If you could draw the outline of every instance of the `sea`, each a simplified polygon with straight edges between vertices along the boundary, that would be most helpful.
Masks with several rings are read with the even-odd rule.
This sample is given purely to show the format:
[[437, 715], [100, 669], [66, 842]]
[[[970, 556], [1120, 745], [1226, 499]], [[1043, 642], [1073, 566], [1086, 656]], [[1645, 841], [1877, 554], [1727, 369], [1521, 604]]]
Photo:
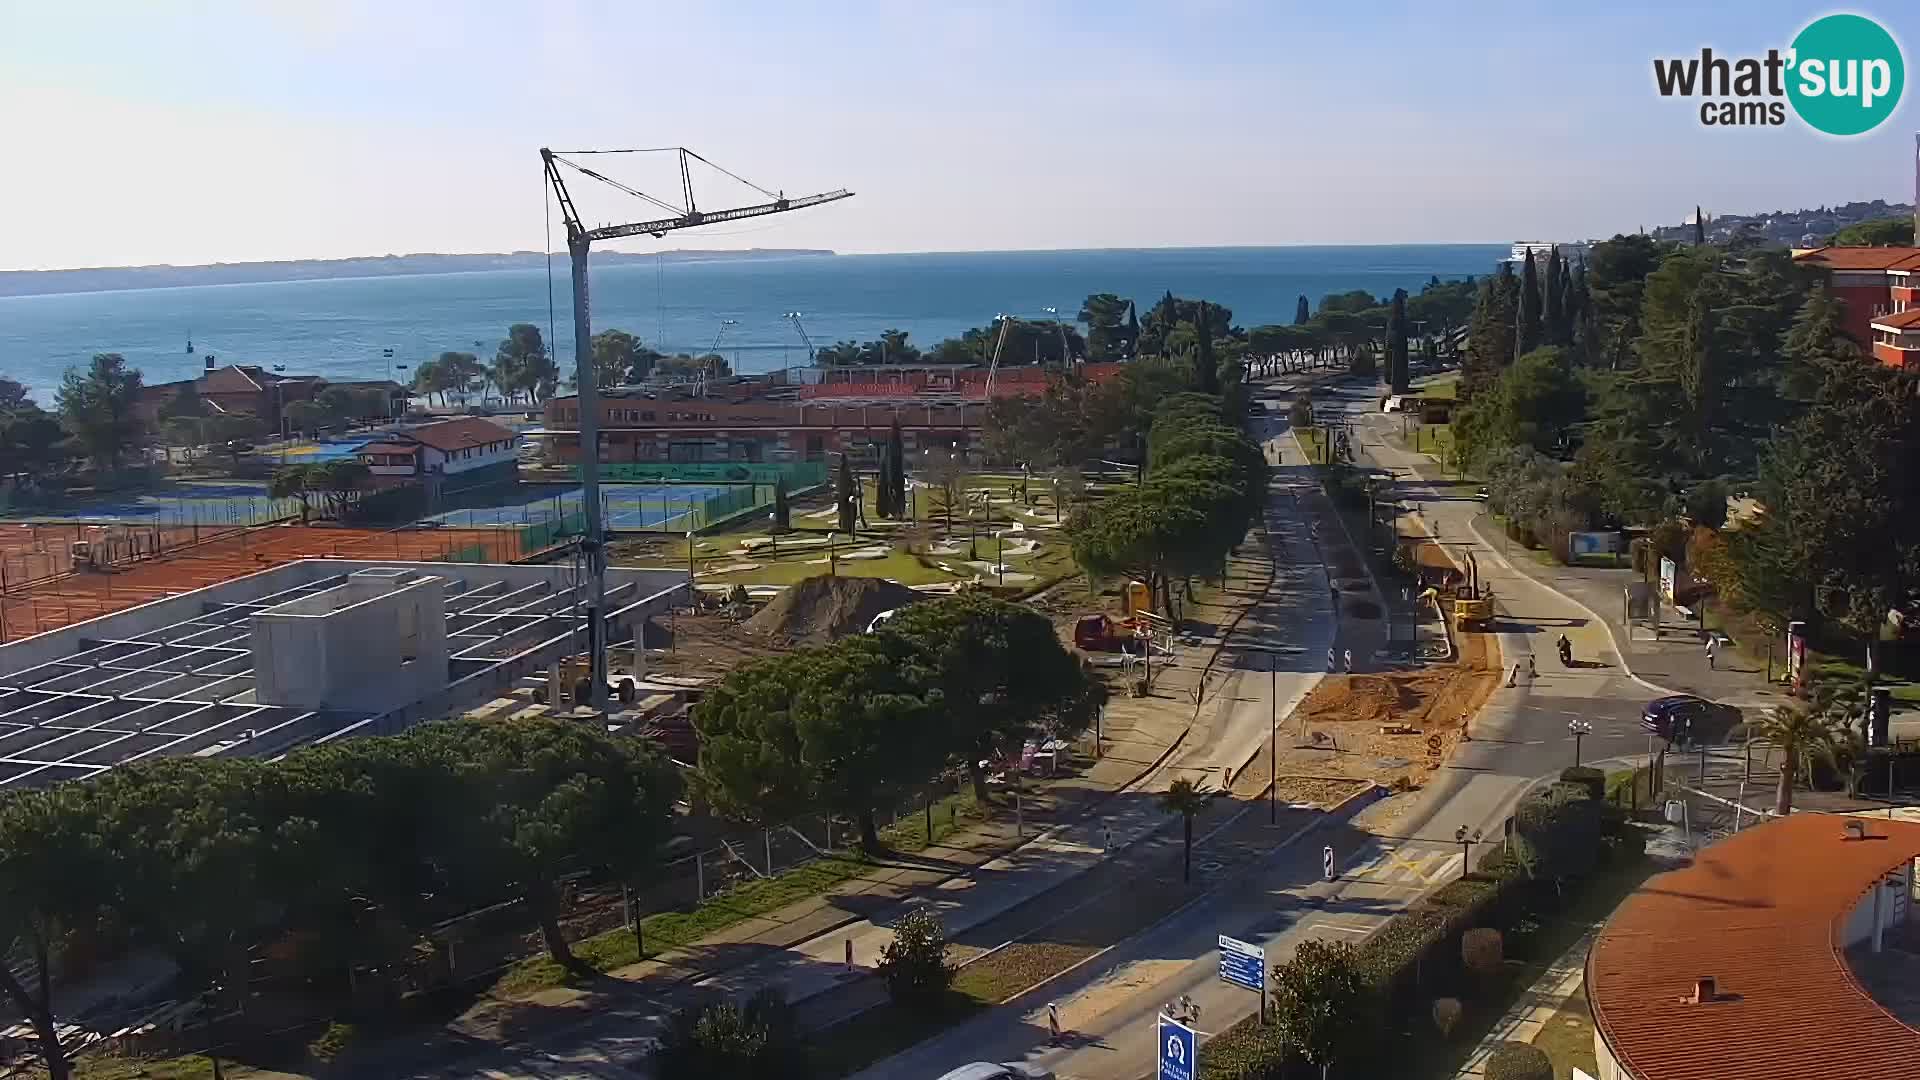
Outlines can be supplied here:
[[[1315, 305], [1327, 294], [1361, 288], [1385, 297], [1398, 287], [1416, 291], [1431, 278], [1486, 274], [1510, 253], [1508, 244], [1193, 248], [801, 256], [600, 266], [591, 275], [592, 329], [623, 328], [664, 353], [720, 351], [743, 374], [806, 364], [809, 344], [876, 339], [885, 329], [902, 329], [922, 348], [990, 322], [998, 314], [1073, 321], [1087, 295], [1107, 291], [1135, 300], [1142, 313], [1165, 292], [1225, 305], [1239, 326], [1291, 322], [1301, 294]], [[340, 379], [407, 378], [408, 368], [450, 349], [491, 356], [510, 323], [539, 325], [566, 369], [572, 357], [571, 296], [566, 258], [558, 254], [551, 268], [175, 287], [0, 298], [0, 373], [23, 383], [48, 408], [63, 373], [99, 353], [121, 353], [153, 384], [192, 376], [207, 362], [246, 363]]]

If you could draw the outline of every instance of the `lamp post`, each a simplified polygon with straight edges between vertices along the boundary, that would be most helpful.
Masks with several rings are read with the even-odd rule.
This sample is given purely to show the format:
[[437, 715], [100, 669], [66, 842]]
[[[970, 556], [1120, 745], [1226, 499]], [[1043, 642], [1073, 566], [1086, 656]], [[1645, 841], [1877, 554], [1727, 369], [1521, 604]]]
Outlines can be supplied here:
[[1583, 738], [1592, 732], [1592, 725], [1589, 721], [1582, 719], [1574, 719], [1569, 722], [1567, 726], [1575, 741], [1575, 751], [1574, 766], [1579, 767], [1581, 763], [1581, 747]]
[[1481, 842], [1483, 835], [1478, 828], [1469, 831], [1468, 826], [1462, 825], [1456, 829], [1455, 840], [1462, 845], [1463, 855], [1462, 878], [1472, 871], [1471, 850], [1472, 845]]

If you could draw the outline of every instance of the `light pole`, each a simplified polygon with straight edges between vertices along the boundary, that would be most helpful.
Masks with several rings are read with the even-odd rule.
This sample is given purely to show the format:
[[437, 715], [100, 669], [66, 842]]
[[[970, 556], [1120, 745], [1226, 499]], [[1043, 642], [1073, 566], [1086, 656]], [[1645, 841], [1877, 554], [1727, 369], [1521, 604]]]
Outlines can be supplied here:
[[1455, 840], [1462, 845], [1463, 855], [1462, 878], [1471, 872], [1471, 846], [1482, 841], [1482, 831], [1476, 828], [1470, 831], [1467, 826], [1461, 825], [1456, 829]]
[[783, 318], [791, 322], [807, 348], [807, 361], [809, 366], [814, 365], [815, 355], [815, 349], [801, 322], [804, 313], [797, 311], [791, 311], [783, 314]]
[[1575, 752], [1574, 767], [1579, 767], [1581, 763], [1581, 746], [1583, 738], [1592, 732], [1592, 725], [1589, 721], [1582, 719], [1574, 719], [1569, 722], [1567, 726], [1575, 741]]

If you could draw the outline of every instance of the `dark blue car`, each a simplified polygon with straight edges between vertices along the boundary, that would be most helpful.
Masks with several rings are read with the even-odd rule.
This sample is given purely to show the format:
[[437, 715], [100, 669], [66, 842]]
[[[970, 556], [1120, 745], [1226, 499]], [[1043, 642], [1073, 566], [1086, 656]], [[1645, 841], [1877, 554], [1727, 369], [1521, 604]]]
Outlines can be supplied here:
[[1672, 744], [1720, 741], [1734, 725], [1741, 722], [1741, 713], [1737, 708], [1706, 700], [1694, 695], [1679, 694], [1656, 698], [1646, 706], [1641, 721], [1643, 729]]

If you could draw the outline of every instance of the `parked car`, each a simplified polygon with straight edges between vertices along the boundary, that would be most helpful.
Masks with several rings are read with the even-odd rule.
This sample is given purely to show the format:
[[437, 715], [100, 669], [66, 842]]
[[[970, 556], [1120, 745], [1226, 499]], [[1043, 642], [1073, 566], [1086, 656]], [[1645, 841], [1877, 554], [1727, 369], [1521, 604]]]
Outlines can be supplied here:
[[1722, 741], [1732, 728], [1743, 721], [1739, 708], [1710, 701], [1693, 695], [1680, 694], [1660, 697], [1649, 702], [1643, 713], [1641, 724], [1642, 728], [1672, 744]]
[[975, 1062], [950, 1071], [942, 1075], [938, 1080], [1053, 1080], [1053, 1073], [1034, 1065], [1020, 1062], [999, 1063]]

